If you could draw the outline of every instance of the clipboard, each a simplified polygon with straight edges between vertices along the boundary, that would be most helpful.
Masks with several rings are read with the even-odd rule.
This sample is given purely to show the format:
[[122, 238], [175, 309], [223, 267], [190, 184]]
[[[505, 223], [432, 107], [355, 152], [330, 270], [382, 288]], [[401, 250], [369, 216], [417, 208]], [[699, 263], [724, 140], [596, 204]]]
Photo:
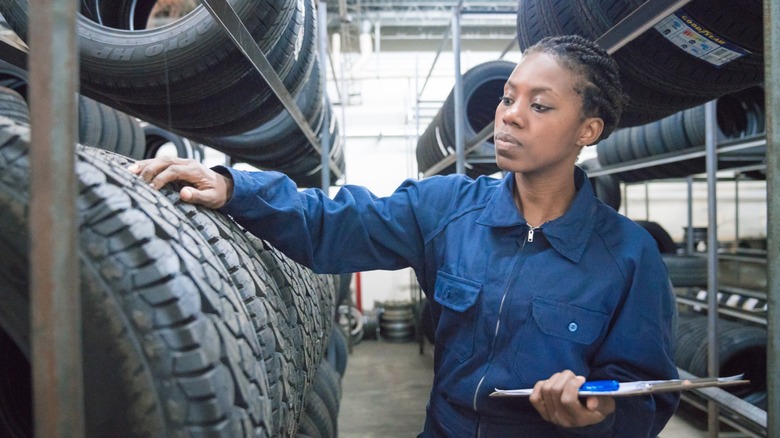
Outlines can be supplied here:
[[[614, 390], [598, 391], [579, 390], [579, 396], [601, 396], [624, 397], [669, 392], [677, 392], [706, 387], [726, 387], [747, 384], [751, 382], [743, 378], [743, 374], [733, 376], [716, 378], [679, 379], [625, 382], [620, 382], [618, 388]], [[529, 397], [533, 391], [533, 387], [528, 389], [513, 389], [507, 390], [497, 389], [489, 395], [492, 397]]]

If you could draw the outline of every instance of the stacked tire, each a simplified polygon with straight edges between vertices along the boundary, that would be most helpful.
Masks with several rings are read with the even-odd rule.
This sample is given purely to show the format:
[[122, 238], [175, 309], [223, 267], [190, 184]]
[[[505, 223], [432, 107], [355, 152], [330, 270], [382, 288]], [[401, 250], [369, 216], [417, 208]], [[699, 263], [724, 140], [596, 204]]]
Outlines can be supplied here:
[[[460, 122], [464, 125], [464, 144], [470, 143], [482, 129], [493, 124], [495, 111], [499, 99], [503, 94], [504, 86], [516, 64], [506, 61], [489, 61], [469, 69], [463, 76], [464, 116]], [[419, 172], [425, 172], [446, 157], [455, 154], [455, 101], [454, 90], [449, 94], [441, 108], [418, 140], [416, 151]], [[497, 164], [493, 163], [466, 163], [466, 173], [470, 176], [489, 175], [499, 171]], [[492, 139], [482, 143], [476, 150], [477, 155], [495, 157], [495, 149]], [[439, 172], [439, 174], [455, 173], [455, 165], [451, 165]]]
[[[734, 2], [727, 0], [694, 0], [663, 20], [654, 28], [647, 30], [613, 54], [620, 67], [621, 80], [630, 100], [620, 120], [620, 126], [629, 127], [648, 123], [727, 94], [761, 84], [763, 80], [763, 21], [761, 0]], [[517, 30], [519, 45], [523, 50], [547, 36], [577, 34], [595, 40], [643, 4], [644, 0], [522, 0], [518, 2]]]
[[380, 336], [384, 339], [391, 342], [412, 342], [415, 338], [415, 316], [413, 303], [409, 301], [387, 301], [382, 304], [379, 320]]
[[[82, 90], [102, 102], [109, 102], [112, 107], [167, 131], [234, 156], [234, 161], [243, 161], [261, 168], [283, 171], [302, 186], [319, 186], [321, 179], [321, 154], [302, 133], [296, 124], [279, 125], [279, 119], [286, 116], [285, 108], [270, 86], [204, 6], [200, 5], [181, 17], [159, 27], [149, 27], [156, 0], [125, 1], [110, 0], [97, 3], [83, 2], [77, 15], [77, 29]], [[336, 181], [345, 171], [340, 138], [330, 103], [321, 91], [303, 90], [307, 84], [318, 81], [325, 70], [316, 61], [316, 14], [314, 0], [236, 0], [231, 5], [291, 96], [296, 99], [310, 99], [317, 108], [306, 114], [320, 144], [330, 133], [331, 182]], [[23, 41], [28, 37], [28, 0], [0, 0], [0, 12]], [[257, 137], [264, 124], [277, 136], [287, 136], [281, 156], [265, 137]]]
[[[704, 106], [698, 106], [671, 115], [660, 120], [646, 124], [617, 130], [614, 134], [597, 145], [598, 161], [601, 166], [609, 166], [636, 160], [651, 159], [663, 154], [680, 153], [703, 148], [705, 141], [705, 114]], [[716, 100], [717, 141], [721, 143], [759, 135], [765, 132], [764, 90], [760, 87], [752, 87], [742, 91], [725, 95]], [[655, 166], [646, 166], [638, 169], [622, 171], [613, 175], [623, 181], [634, 182], [655, 179], [681, 177], [704, 172], [707, 167], [703, 156]], [[765, 159], [765, 148], [757, 147], [752, 150], [743, 151], [737, 156], [720, 154], [718, 168], [728, 168], [760, 163]]]
[[[118, 153], [134, 159], [141, 159], [146, 155], [145, 135], [140, 123], [137, 119], [113, 108], [82, 95], [78, 95], [78, 127], [79, 143]], [[15, 101], [15, 109], [4, 107], [0, 114], [11, 117], [15, 120], [29, 125], [30, 121], [27, 105], [27, 85], [28, 75], [26, 71], [4, 61], [0, 60], [0, 93], [5, 101], [11, 99]]]
[[[202, 435], [232, 437], [247, 436], [295, 436], [331, 334], [335, 300], [334, 276], [317, 275], [292, 261], [217, 212], [179, 202], [175, 185], [156, 192], [125, 169], [133, 161], [120, 155], [79, 145], [76, 149], [78, 248], [82, 298], [86, 432], [88, 436], [141, 436]], [[2, 279], [0, 321], [0, 372], [17, 377], [0, 383], [0, 436], [32, 436], [31, 387], [29, 380], [30, 327], [29, 254], [29, 127], [0, 117], [0, 275]]]
[[[765, 410], [767, 403], [766, 385], [767, 381], [766, 355], [767, 341], [767, 332], [765, 328], [753, 326], [729, 320], [719, 319], [717, 341], [719, 359], [718, 364], [721, 376], [744, 374], [744, 378], [751, 382], [747, 385], [737, 386], [727, 389], [737, 396]], [[676, 338], [676, 349], [675, 360], [678, 367], [698, 376], [707, 376], [708, 329], [706, 315], [689, 312], [679, 314], [679, 323]]]

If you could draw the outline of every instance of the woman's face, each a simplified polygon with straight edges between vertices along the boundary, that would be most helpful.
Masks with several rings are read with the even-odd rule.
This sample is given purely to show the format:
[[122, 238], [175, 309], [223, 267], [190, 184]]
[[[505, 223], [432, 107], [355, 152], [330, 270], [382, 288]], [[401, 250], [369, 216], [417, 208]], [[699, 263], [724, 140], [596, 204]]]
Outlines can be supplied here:
[[585, 118], [582, 113], [582, 97], [574, 89], [581, 77], [562, 67], [553, 56], [545, 53], [535, 53], [523, 58], [513, 71], [504, 88], [504, 94], [496, 110], [494, 136], [497, 164], [502, 170], [527, 174], [540, 174], [558, 170], [570, 171], [582, 146], [589, 145], [596, 141], [604, 124], [599, 118]]

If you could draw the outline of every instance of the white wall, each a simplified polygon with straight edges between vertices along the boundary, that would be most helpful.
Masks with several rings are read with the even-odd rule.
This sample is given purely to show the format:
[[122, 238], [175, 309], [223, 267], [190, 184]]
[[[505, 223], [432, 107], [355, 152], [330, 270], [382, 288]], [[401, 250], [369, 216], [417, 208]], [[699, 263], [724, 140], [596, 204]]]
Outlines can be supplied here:
[[[766, 202], [766, 184], [762, 181], [740, 180], [737, 187], [734, 181], [718, 182], [716, 203], [717, 213], [717, 233], [719, 241], [734, 241], [739, 238], [765, 238], [767, 217]], [[621, 213], [635, 220], [649, 220], [657, 222], [665, 228], [676, 242], [683, 242], [684, 229], [688, 224], [688, 188], [686, 182], [656, 182], [647, 184], [647, 191], [644, 183], [628, 185], [628, 202], [623, 202]], [[708, 224], [708, 201], [706, 184], [703, 180], [693, 184], [693, 205], [692, 226], [705, 228]]]

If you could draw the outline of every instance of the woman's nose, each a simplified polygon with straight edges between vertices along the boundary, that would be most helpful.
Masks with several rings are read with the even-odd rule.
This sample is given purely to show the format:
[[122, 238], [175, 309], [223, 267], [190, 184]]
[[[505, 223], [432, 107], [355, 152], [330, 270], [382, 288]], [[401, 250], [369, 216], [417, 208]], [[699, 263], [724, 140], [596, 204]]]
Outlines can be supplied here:
[[525, 125], [524, 115], [520, 106], [518, 102], [514, 102], [512, 105], [503, 107], [502, 121], [506, 124], [512, 124], [516, 125], [520, 127], [524, 127]]

